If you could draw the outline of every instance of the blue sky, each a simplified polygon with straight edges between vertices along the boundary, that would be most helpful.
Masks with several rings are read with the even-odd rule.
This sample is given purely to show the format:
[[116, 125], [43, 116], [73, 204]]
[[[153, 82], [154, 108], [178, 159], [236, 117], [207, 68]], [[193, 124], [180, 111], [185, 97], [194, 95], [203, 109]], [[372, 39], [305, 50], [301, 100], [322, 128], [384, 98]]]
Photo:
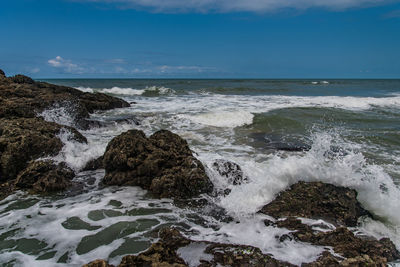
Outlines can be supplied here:
[[36, 78], [250, 78], [400, 78], [400, 1], [371, 0], [177, 0], [3, 0], [0, 9], [0, 67], [9, 75], [23, 73]]

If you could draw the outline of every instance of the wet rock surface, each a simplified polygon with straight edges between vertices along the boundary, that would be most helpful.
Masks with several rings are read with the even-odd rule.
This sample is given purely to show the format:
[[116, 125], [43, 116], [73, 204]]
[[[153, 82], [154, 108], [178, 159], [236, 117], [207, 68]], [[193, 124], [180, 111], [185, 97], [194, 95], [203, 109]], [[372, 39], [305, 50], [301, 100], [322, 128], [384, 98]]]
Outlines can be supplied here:
[[100, 157], [89, 161], [82, 170], [83, 171], [87, 171], [100, 169], [104, 168], [103, 163], [103, 156]]
[[200, 161], [193, 156], [186, 141], [177, 135], [167, 130], [162, 130], [155, 133], [148, 138], [145, 135], [142, 131], [134, 130], [130, 130], [113, 139], [108, 145], [105, 153], [103, 162], [106, 174], [102, 182], [107, 185], [126, 185], [139, 186], [150, 191], [160, 197], [168, 197], [187, 198], [212, 191], [213, 186], [206, 174], [203, 166]]
[[219, 159], [214, 162], [212, 166], [221, 176], [226, 178], [228, 183], [230, 184], [237, 185], [248, 182], [248, 177], [245, 176], [240, 166], [237, 164], [233, 162], [221, 159]]
[[26, 76], [22, 75], [18, 75], [8, 78], [4, 76], [0, 79], [0, 117], [8, 118], [19, 117], [30, 118], [34, 117], [39, 113], [46, 109], [50, 108], [55, 105], [65, 106], [69, 111], [71, 115], [78, 122], [82, 119], [87, 119], [91, 113], [97, 110], [105, 110], [131, 106], [126, 101], [104, 94], [98, 93], [94, 94], [82, 92], [76, 89], [68, 87], [55, 85], [43, 82], [37, 82]]
[[15, 179], [20, 171], [27, 167], [29, 161], [48, 156], [53, 156], [58, 154], [62, 148], [63, 144], [58, 136], [61, 131], [69, 131], [72, 137], [77, 141], [85, 143], [87, 139], [73, 128], [46, 121], [40, 118], [20, 118], [10, 119], [0, 118], [0, 181], [5, 181]]
[[336, 266], [349, 264], [351, 266], [359, 266], [357, 265], [351, 265], [356, 263], [361, 265], [384, 266], [389, 262], [399, 259], [400, 255], [395, 246], [388, 238], [384, 238], [377, 240], [371, 237], [359, 236], [354, 235], [350, 230], [345, 227], [339, 227], [331, 231], [317, 231], [311, 226], [302, 223], [300, 219], [290, 217], [284, 220], [279, 220], [275, 222], [265, 221], [267, 226], [275, 226], [281, 228], [285, 228], [294, 231], [280, 238], [310, 243], [315, 245], [332, 247], [335, 253], [342, 257], [338, 257], [326, 252], [315, 262], [307, 264], [303, 264], [303, 266], [325, 266], [329, 265]]
[[275, 200], [263, 207], [260, 212], [277, 218], [293, 216], [315, 219], [323, 219], [337, 225], [356, 226], [358, 217], [370, 215], [361, 205], [357, 200], [357, 192], [351, 189], [318, 182], [298, 182], [285, 191], [280, 193]]
[[74, 171], [63, 164], [57, 164], [52, 161], [49, 160], [45, 161], [34, 161], [30, 163], [26, 169], [19, 174], [16, 180], [15, 185], [18, 189], [30, 189], [32, 192], [37, 193], [55, 192], [64, 190], [71, 185], [71, 181], [75, 175]]
[[[223, 244], [201, 241], [194, 241], [183, 237], [178, 230], [170, 228], [165, 228], [160, 231], [160, 240], [152, 245], [149, 249], [138, 255], [129, 255], [124, 257], [118, 267], [146, 266], [173, 266], [177, 267], [190, 266], [210, 267], [213, 266], [274, 266], [294, 266], [289, 263], [280, 261], [273, 259], [270, 255], [264, 254], [257, 248], [250, 246], [227, 244]], [[107, 264], [105, 261], [96, 260], [102, 264]], [[85, 265], [92, 267], [96, 267], [99, 265]]]
[[[28, 166], [29, 162], [43, 157], [54, 156], [60, 152], [64, 145], [58, 136], [62, 132], [69, 132], [69, 136], [76, 141], [83, 143], [87, 142], [85, 137], [80, 134], [75, 128], [47, 121], [37, 116], [46, 109], [60, 108], [65, 109], [66, 113], [71, 116], [74, 126], [83, 128], [92, 127], [92, 123], [89, 119], [89, 114], [97, 110], [105, 110], [131, 106], [127, 102], [109, 95], [85, 93], [73, 88], [35, 81], [29, 77], [22, 75], [16, 75], [8, 78], [0, 69], [0, 194], [0, 198], [4, 198], [16, 188], [25, 188], [35, 192], [45, 192], [63, 190], [67, 185], [72, 173], [63, 168], [49, 164], [39, 163]], [[18, 176], [18, 186], [14, 183]], [[58, 120], [57, 113], [54, 120]]]

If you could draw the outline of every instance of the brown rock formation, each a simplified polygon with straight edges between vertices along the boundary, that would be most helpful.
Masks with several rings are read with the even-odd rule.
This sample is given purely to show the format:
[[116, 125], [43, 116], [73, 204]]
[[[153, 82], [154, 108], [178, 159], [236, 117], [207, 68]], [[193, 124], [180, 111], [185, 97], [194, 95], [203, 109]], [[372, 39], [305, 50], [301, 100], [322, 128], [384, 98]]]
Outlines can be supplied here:
[[193, 156], [186, 141], [177, 135], [165, 130], [158, 131], [148, 138], [145, 135], [142, 131], [134, 130], [130, 130], [113, 139], [108, 145], [105, 153], [103, 162], [106, 172], [103, 183], [109, 185], [129, 185], [140, 186], [151, 191], [161, 197], [170, 197], [187, 198], [212, 191], [213, 186], [206, 174], [203, 166], [200, 161]]
[[356, 226], [358, 218], [365, 215], [369, 215], [369, 212], [364, 209], [357, 200], [357, 192], [351, 189], [318, 182], [298, 182], [285, 191], [279, 194], [273, 201], [262, 208], [259, 212], [272, 216], [276, 218], [293, 216], [296, 217], [302, 217], [316, 219], [324, 219], [332, 222], [338, 225]]

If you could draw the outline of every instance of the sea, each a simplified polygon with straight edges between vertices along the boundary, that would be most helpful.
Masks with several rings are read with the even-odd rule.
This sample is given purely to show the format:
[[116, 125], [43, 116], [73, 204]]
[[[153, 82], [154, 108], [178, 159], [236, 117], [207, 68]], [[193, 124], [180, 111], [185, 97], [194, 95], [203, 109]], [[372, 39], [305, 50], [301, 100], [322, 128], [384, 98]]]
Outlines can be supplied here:
[[[53, 79], [43, 81], [73, 87], [85, 92], [100, 92], [119, 97], [131, 103], [131, 107], [93, 113], [91, 119], [103, 122], [102, 126], [79, 131], [89, 140], [87, 144], [76, 143], [66, 129], [58, 135], [65, 144], [60, 154], [52, 158], [57, 162], [64, 162], [78, 173], [75, 179], [81, 186], [77, 193], [72, 189], [65, 193], [43, 196], [17, 192], [0, 202], [0, 266], [80, 266], [95, 259], [106, 259], [112, 264], [118, 264], [124, 255], [141, 253], [157, 240], [157, 231], [163, 227], [174, 226], [191, 239], [256, 246], [276, 258], [298, 265], [316, 260], [321, 253], [328, 248], [290, 240], [279, 240], [288, 230], [264, 225], [263, 221], [269, 216], [256, 213], [260, 208], [274, 199], [278, 193], [299, 181], [320, 181], [357, 190], [359, 202], [374, 215], [374, 219], [361, 218], [357, 227], [350, 229], [357, 234], [365, 234], [378, 238], [389, 237], [400, 251], [400, 80], [354, 80], [294, 79], [284, 80], [230, 79]], [[111, 139], [130, 129], [140, 129], [149, 135], [161, 129], [167, 129], [186, 139], [195, 156], [206, 166], [207, 173], [217, 190], [231, 189], [230, 193], [200, 196], [210, 203], [200, 207], [168, 199], [157, 199], [139, 187], [103, 187], [100, 182], [105, 170], [81, 172], [82, 167], [89, 161], [102, 155]], [[248, 180], [240, 185], [232, 185], [213, 168], [213, 162], [221, 159], [231, 161], [240, 166]], [[75, 126], [66, 106], [57, 105], [37, 115], [47, 120], [70, 126]], [[332, 228], [331, 224], [320, 220], [302, 219], [304, 223]], [[193, 256], [182, 255], [191, 265], [196, 266], [195, 255], [202, 252], [193, 251]], [[400, 266], [399, 262], [390, 264]]]

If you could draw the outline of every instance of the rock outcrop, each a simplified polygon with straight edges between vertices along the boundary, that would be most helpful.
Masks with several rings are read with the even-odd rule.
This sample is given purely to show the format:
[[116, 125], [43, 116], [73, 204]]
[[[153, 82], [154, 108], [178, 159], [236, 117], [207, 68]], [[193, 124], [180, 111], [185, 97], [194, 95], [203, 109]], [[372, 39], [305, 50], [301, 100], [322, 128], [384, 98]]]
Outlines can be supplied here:
[[212, 166], [221, 176], [226, 178], [228, 183], [231, 184], [235, 185], [239, 185], [243, 183], [248, 182], [248, 179], [244, 174], [240, 166], [237, 164], [233, 162], [221, 159], [219, 159], [214, 162]]
[[28, 189], [34, 192], [45, 192], [63, 190], [68, 184], [73, 172], [65, 167], [44, 163], [28, 163], [43, 157], [54, 156], [61, 151], [63, 144], [59, 137], [60, 131], [68, 131], [70, 136], [78, 142], [86, 142], [86, 138], [74, 128], [56, 123], [47, 121], [36, 116], [44, 110], [63, 107], [74, 120], [74, 126], [81, 127], [90, 126], [89, 114], [97, 110], [104, 110], [131, 106], [126, 102], [117, 98], [103, 94], [95, 94], [85, 93], [73, 88], [35, 81], [29, 77], [22, 75], [16, 75], [12, 77], [6, 77], [4, 72], [0, 70], [0, 198], [4, 198], [16, 188]]
[[88, 161], [85, 166], [82, 170], [83, 171], [87, 171], [101, 169], [103, 168], [103, 156], [100, 157], [92, 160]]
[[86, 125], [79, 121], [89, 118], [89, 114], [97, 110], [105, 110], [131, 106], [125, 101], [105, 94], [97, 93], [95, 94], [82, 92], [76, 89], [68, 87], [55, 85], [43, 82], [37, 82], [26, 76], [22, 75], [15, 75], [17, 76], [6, 78], [4, 75], [0, 81], [0, 118], [12, 118], [19, 117], [30, 118], [34, 117], [39, 113], [46, 109], [56, 106], [65, 106], [70, 114], [76, 121], [77, 125]]
[[44, 157], [57, 155], [63, 147], [63, 143], [58, 136], [61, 130], [69, 131], [74, 139], [80, 142], [86, 143], [86, 138], [73, 128], [45, 121], [41, 118], [18, 118], [10, 119], [0, 118], [0, 182], [4, 182], [8, 180], [15, 179], [20, 172], [27, 167], [29, 161]]
[[[242, 266], [272, 266], [276, 267], [285, 266], [295, 266], [289, 263], [280, 261], [273, 259], [270, 255], [264, 254], [257, 248], [251, 246], [215, 243], [203, 241], [194, 241], [183, 237], [177, 229], [165, 228], [160, 231], [160, 240], [152, 245], [148, 250], [138, 255], [129, 255], [124, 257], [118, 267], [145, 266], [171, 266], [175, 267], [198, 266], [200, 267], [233, 266], [237, 267]], [[83, 266], [88, 267], [110, 267], [106, 261], [98, 260]]]
[[29, 164], [28, 167], [19, 174], [16, 180], [15, 185], [18, 189], [29, 189], [35, 193], [44, 193], [61, 191], [66, 189], [71, 184], [71, 180], [75, 175], [74, 171], [63, 164], [57, 164], [53, 162], [48, 160], [49, 161], [34, 161]]
[[107, 185], [125, 185], [140, 186], [145, 189], [149, 190], [160, 197], [168, 197], [187, 198], [212, 191], [213, 186], [206, 174], [203, 166], [200, 161], [193, 156], [186, 141], [177, 135], [169, 131], [165, 130], [158, 131], [148, 138], [145, 135], [142, 131], [136, 130], [130, 130], [113, 139], [108, 145], [105, 153], [103, 162], [106, 174], [102, 182]]
[[302, 217], [314, 219], [323, 219], [331, 222], [337, 225], [356, 226], [358, 218], [370, 214], [369, 212], [365, 210], [357, 200], [357, 192], [351, 189], [318, 182], [298, 182], [285, 191], [278, 195], [275, 200], [263, 207], [260, 212], [277, 218], [294, 216], [295, 217]]
[[286, 228], [293, 231], [281, 237], [281, 239], [294, 239], [298, 241], [310, 243], [315, 245], [332, 247], [335, 253], [341, 256], [342, 258], [333, 255], [329, 253], [325, 253], [315, 262], [308, 264], [304, 264], [304, 266], [324, 266], [328, 265], [335, 266], [346, 266], [347, 262], [351, 266], [370, 266], [384, 266], [389, 262], [400, 258], [400, 254], [393, 243], [387, 238], [383, 238], [379, 240], [371, 237], [359, 236], [354, 235], [350, 230], [345, 227], [339, 227], [331, 231], [316, 231], [312, 226], [304, 224], [297, 218], [290, 217], [284, 220], [279, 220], [274, 223], [267, 220], [265, 222], [267, 226], [276, 226], [282, 228]]

